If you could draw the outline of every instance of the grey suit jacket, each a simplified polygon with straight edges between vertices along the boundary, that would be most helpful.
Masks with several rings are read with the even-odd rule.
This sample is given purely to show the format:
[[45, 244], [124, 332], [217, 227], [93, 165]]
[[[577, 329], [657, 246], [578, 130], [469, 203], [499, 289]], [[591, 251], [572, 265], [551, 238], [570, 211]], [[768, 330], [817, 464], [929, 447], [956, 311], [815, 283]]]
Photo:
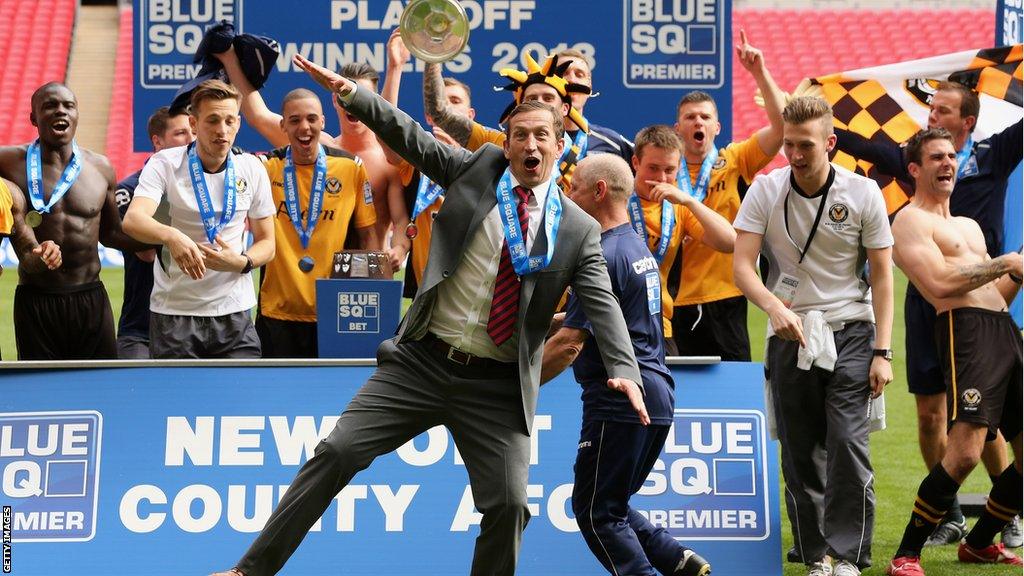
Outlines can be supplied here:
[[[462, 251], [485, 217], [497, 205], [496, 186], [508, 164], [501, 148], [488, 144], [473, 153], [440, 143], [403, 112], [370, 91], [359, 88], [345, 109], [372, 129], [385, 144], [446, 190], [445, 201], [433, 224], [428, 261], [418, 292], [399, 328], [399, 342], [421, 339], [427, 331], [437, 294], [437, 286], [451, 276], [460, 260]], [[522, 278], [517, 327], [519, 338], [519, 368], [523, 410], [521, 423], [529, 434], [537, 402], [543, 345], [554, 312], [567, 286], [571, 284], [591, 323], [609, 376], [627, 378], [642, 385], [630, 338], [617, 299], [612, 291], [600, 243], [600, 228], [596, 221], [562, 194], [563, 213], [550, 266]], [[530, 254], [543, 254], [547, 248], [547, 239], [542, 225]]]

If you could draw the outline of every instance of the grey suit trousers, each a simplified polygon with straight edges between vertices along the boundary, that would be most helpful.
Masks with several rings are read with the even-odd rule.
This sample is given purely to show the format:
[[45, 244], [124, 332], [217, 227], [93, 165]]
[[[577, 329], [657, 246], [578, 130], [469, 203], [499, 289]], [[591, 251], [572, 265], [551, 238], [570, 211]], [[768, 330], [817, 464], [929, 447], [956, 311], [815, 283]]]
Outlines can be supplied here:
[[832, 373], [813, 365], [808, 371], [797, 369], [798, 342], [773, 337], [769, 340], [766, 358], [781, 449], [782, 469], [786, 484], [785, 497], [796, 549], [804, 562], [816, 562], [826, 554], [853, 563], [862, 569], [870, 566], [874, 515], [873, 469], [870, 462], [868, 409], [870, 394], [869, 374], [875, 329], [870, 322], [852, 322], [834, 334], [838, 359]]
[[[377, 351], [378, 369], [354, 397], [329, 436], [318, 445], [312, 458], [302, 467], [260, 534], [236, 567], [249, 576], [276, 574], [298, 546], [309, 529], [357, 472], [368, 467], [376, 457], [392, 451], [420, 433], [439, 424], [449, 429], [468, 470], [475, 504], [482, 517], [470, 575], [514, 575], [523, 530], [529, 519], [526, 494], [530, 451], [529, 436], [521, 430], [522, 402], [517, 371], [513, 365], [507, 373], [488, 369], [486, 376], [445, 360], [419, 341], [396, 344], [395, 339], [383, 342]], [[390, 573], [383, 557], [380, 573]]]

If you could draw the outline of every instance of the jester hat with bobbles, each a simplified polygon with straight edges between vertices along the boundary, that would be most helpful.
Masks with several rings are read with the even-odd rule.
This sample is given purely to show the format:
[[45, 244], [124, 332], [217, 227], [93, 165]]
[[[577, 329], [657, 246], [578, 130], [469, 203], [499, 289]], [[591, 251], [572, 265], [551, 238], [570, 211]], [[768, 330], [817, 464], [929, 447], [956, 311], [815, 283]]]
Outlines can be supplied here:
[[547, 58], [543, 65], [538, 64], [527, 52], [525, 58], [527, 66], [526, 72], [510, 68], [504, 68], [499, 71], [500, 75], [512, 81], [502, 89], [512, 91], [514, 95], [514, 100], [501, 114], [499, 122], [504, 123], [515, 106], [522, 103], [525, 90], [529, 85], [542, 83], [552, 87], [558, 92], [564, 102], [570, 103], [570, 110], [568, 116], [584, 133], [589, 131], [588, 123], [579, 110], [572, 108], [570, 95], [574, 93], [585, 94], [591, 94], [591, 88], [581, 84], [569, 82], [564, 79], [564, 75], [572, 60], [559, 63], [557, 55], [552, 55]]

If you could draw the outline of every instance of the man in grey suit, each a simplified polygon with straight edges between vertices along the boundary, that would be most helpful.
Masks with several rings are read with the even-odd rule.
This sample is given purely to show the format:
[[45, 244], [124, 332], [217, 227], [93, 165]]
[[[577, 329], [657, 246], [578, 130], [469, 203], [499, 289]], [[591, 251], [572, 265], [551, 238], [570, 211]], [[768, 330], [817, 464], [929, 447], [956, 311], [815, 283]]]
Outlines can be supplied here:
[[627, 330], [611, 287], [601, 249], [599, 224], [564, 196], [553, 182], [553, 167], [562, 150], [562, 122], [557, 112], [543, 103], [524, 103], [511, 113], [504, 150], [488, 144], [474, 153], [445, 146], [380, 97], [298, 56], [294, 62], [334, 93], [345, 110], [370, 127], [386, 145], [447, 190], [446, 200], [434, 223], [428, 263], [418, 292], [394, 339], [383, 342], [377, 352], [378, 368], [342, 414], [335, 428], [300, 471], [255, 542], [235, 568], [225, 574], [260, 576], [277, 572], [339, 491], [377, 456], [390, 452], [418, 434], [438, 424], [448, 428], [467, 466], [475, 505], [483, 516], [470, 573], [474, 575], [513, 575], [523, 531], [529, 518], [526, 493], [530, 451], [529, 437], [539, 389], [542, 348], [555, 308], [570, 283], [594, 327], [611, 387], [626, 394], [644, 424], [649, 423], [642, 396], [641, 380]]

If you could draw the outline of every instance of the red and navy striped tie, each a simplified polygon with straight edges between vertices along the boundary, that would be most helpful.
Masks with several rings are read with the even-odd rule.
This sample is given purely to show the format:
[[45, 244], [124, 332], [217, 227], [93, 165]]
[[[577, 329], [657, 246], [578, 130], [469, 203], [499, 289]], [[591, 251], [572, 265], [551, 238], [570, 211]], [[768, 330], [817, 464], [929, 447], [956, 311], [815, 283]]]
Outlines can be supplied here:
[[[503, 242], [487, 327], [487, 331], [496, 346], [500, 346], [512, 336], [518, 314], [520, 280], [513, 267], [510, 255], [507, 238]], [[528, 199], [532, 191], [528, 188], [518, 186], [513, 189], [517, 196], [517, 209], [524, 246], [528, 228], [529, 216], [527, 208]]]

